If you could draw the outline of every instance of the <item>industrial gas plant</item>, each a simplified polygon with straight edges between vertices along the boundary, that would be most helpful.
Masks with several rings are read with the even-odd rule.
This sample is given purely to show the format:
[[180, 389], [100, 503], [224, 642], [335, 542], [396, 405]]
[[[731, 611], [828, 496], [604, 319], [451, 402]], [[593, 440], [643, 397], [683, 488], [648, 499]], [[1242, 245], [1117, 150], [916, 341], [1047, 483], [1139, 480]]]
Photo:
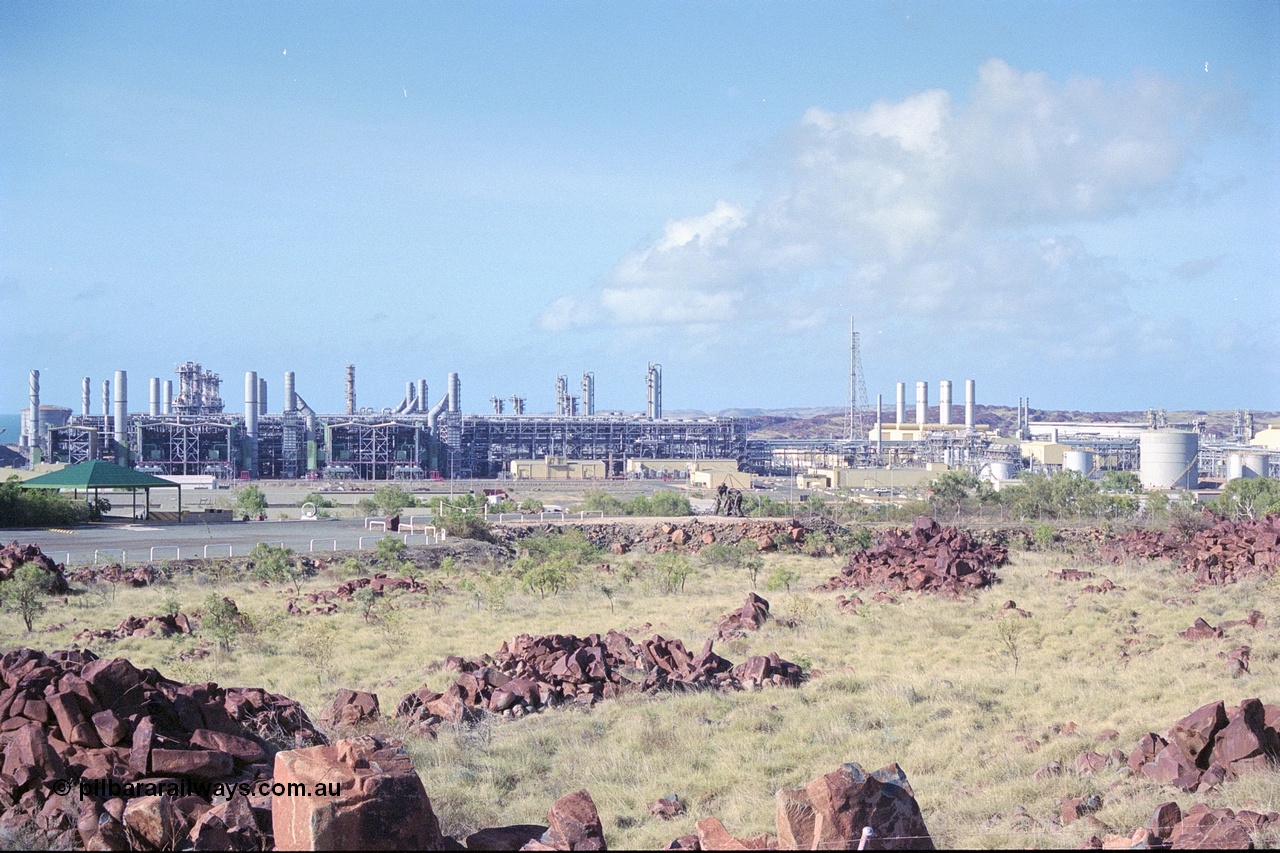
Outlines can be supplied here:
[[1138, 423], [1054, 422], [1034, 419], [1027, 398], [1019, 399], [1015, 426], [1005, 434], [978, 420], [975, 380], [965, 379], [962, 414], [958, 419], [951, 380], [938, 382], [938, 405], [930, 406], [929, 382], [916, 381], [914, 417], [907, 417], [907, 383], [898, 381], [892, 409], [878, 394], [874, 408], [867, 403], [857, 333], [851, 328], [848, 404], [843, 435], [820, 439], [750, 439], [746, 420], [732, 417], [663, 417], [661, 365], [649, 364], [644, 376], [645, 411], [596, 411], [594, 373], [584, 372], [576, 395], [566, 374], [555, 377], [555, 414], [527, 414], [523, 396], [491, 397], [485, 413], [463, 413], [460, 375], [448, 373], [444, 393], [431, 405], [426, 379], [406, 382], [404, 397], [391, 407], [357, 407], [355, 366], [346, 366], [344, 412], [318, 414], [299, 393], [293, 372], [285, 373], [277, 411], [268, 406], [268, 380], [252, 370], [245, 374], [243, 410], [224, 404], [221, 376], [193, 361], [176, 366], [177, 383], [150, 377], [147, 411], [130, 411], [127, 376], [123, 370], [101, 383], [101, 409], [94, 413], [92, 378], [83, 378], [80, 411], [40, 403], [39, 371], [30, 373], [30, 406], [23, 411], [20, 448], [29, 465], [109, 460], [160, 476], [250, 480], [347, 479], [368, 481], [473, 478], [596, 479], [717, 472], [710, 482], [750, 487], [750, 474], [792, 476], [802, 488], [876, 490], [918, 485], [947, 470], [966, 470], [999, 485], [1015, 480], [1021, 471], [1074, 471], [1095, 478], [1108, 471], [1136, 471], [1145, 489], [1196, 489], [1201, 480], [1273, 476], [1280, 468], [1280, 428], [1256, 429], [1250, 413], [1238, 412], [1231, 437], [1210, 436], [1204, 422], [1169, 423], [1163, 412], [1152, 411]]
[[177, 395], [172, 380], [150, 377], [148, 411], [130, 412], [127, 373], [115, 370], [114, 380], [102, 380], [101, 413], [92, 412], [92, 378], [83, 378], [80, 412], [40, 403], [39, 371], [30, 372], [30, 407], [23, 412], [22, 443], [32, 460], [73, 464], [100, 458], [161, 476], [211, 476], [221, 479], [286, 479], [309, 478], [374, 480], [500, 477], [510, 473], [512, 460], [590, 460], [588, 476], [611, 477], [624, 475], [629, 460], [745, 459], [746, 426], [732, 418], [665, 419], [662, 414], [661, 365], [648, 365], [645, 381], [647, 401], [645, 413], [596, 412], [593, 372], [583, 373], [580, 395], [570, 395], [567, 376], [558, 376], [556, 414], [526, 414], [524, 397], [491, 398], [491, 413], [463, 414], [459, 374], [448, 373], [445, 393], [431, 406], [426, 379], [407, 382], [404, 398], [390, 408], [357, 407], [355, 365], [346, 369], [345, 412], [318, 414], [297, 391], [294, 372], [284, 373], [280, 409], [269, 409], [267, 380], [253, 371], [245, 373], [243, 411], [229, 411], [223, 399], [221, 377], [194, 361], [177, 366]]

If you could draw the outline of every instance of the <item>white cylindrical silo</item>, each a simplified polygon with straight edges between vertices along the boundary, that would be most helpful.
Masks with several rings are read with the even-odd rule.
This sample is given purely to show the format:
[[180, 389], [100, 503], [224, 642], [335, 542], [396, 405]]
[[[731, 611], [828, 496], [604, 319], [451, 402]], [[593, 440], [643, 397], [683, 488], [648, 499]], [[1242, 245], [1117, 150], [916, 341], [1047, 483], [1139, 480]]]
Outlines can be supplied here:
[[115, 372], [114, 389], [114, 411], [113, 438], [117, 445], [117, 453], [127, 452], [127, 423], [128, 419], [127, 404], [127, 373], [119, 369]]
[[966, 428], [972, 430], [975, 425], [975, 380], [971, 379], [967, 379], [965, 383], [965, 424]]
[[941, 380], [939, 384], [939, 399], [940, 415], [939, 422], [943, 425], [950, 425], [952, 421], [952, 384], [950, 380]]
[[1094, 473], [1095, 463], [1095, 457], [1093, 451], [1087, 450], [1065, 450], [1063, 454], [1063, 470], [1078, 472], [1087, 478]]
[[161, 401], [160, 397], [161, 393], [161, 380], [157, 377], [151, 377], [149, 381], [149, 403], [148, 414], [152, 417], [158, 417], [160, 414]]
[[1226, 481], [1244, 478], [1243, 454], [1239, 453], [1231, 453], [1227, 455], [1226, 466]]
[[256, 438], [259, 413], [257, 397], [259, 389], [258, 377], [255, 371], [248, 371], [245, 375], [245, 430], [247, 437]]
[[1198, 483], [1198, 463], [1199, 437], [1197, 432], [1167, 429], [1143, 431], [1139, 436], [1140, 466], [1140, 478], [1144, 489], [1195, 488]]
[[173, 384], [172, 380], [165, 380], [163, 384], [163, 404], [162, 413], [167, 416], [173, 414]]
[[900, 428], [904, 422], [905, 418], [905, 382], [898, 382], [896, 385], [896, 425]]
[[1262, 478], [1268, 476], [1269, 466], [1269, 455], [1264, 453], [1246, 453], [1242, 455], [1242, 475], [1247, 478]]
[[928, 405], [928, 383], [924, 381], [918, 381], [916, 385], [916, 421], [917, 425], [922, 426], [927, 423]]
[[268, 414], [267, 405], [267, 382], [265, 378], [259, 376], [258, 383], [258, 390], [257, 397], [259, 418]]

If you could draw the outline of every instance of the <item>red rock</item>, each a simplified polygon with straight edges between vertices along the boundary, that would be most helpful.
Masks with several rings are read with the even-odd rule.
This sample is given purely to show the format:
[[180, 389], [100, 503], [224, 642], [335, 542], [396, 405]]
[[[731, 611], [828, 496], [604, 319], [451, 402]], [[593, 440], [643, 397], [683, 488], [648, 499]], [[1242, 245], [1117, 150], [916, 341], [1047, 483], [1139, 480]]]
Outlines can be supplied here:
[[557, 850], [607, 850], [602, 825], [592, 798], [586, 790], [580, 790], [559, 798], [548, 812], [548, 829], [542, 840]]
[[1171, 834], [1174, 828], [1182, 819], [1182, 811], [1176, 802], [1166, 802], [1157, 806], [1150, 823], [1150, 830], [1161, 839], [1167, 839]]
[[181, 830], [187, 829], [181, 817], [173, 808], [172, 799], [167, 795], [136, 797], [127, 801], [123, 814], [123, 824], [152, 850], [173, 850], [177, 840], [187, 834]]
[[92, 716], [91, 721], [95, 727], [101, 741], [105, 746], [116, 746], [124, 742], [129, 734], [127, 724], [113, 711], [107, 710], [98, 712]]
[[1201, 769], [1207, 768], [1209, 761], [1209, 754], [1206, 750], [1212, 743], [1215, 735], [1228, 725], [1223, 702], [1217, 702], [1205, 705], [1175, 723], [1171, 728], [1168, 735], [1170, 742], [1178, 746], [1186, 756]]
[[1212, 748], [1213, 761], [1222, 765], [1235, 775], [1269, 769], [1271, 762], [1267, 754], [1267, 745], [1271, 738], [1266, 729], [1265, 710], [1261, 702], [1257, 698], [1244, 700], [1231, 714], [1229, 723], [1215, 736]]
[[1108, 758], [1100, 753], [1090, 751], [1083, 753], [1077, 757], [1075, 764], [1075, 772], [1079, 775], [1093, 775], [1103, 770], [1107, 766]]
[[666, 797], [660, 798], [650, 805], [649, 810], [651, 815], [664, 820], [669, 820], [684, 814], [687, 810], [676, 794], [672, 794]]
[[517, 851], [523, 849], [527, 843], [540, 839], [546, 831], [548, 827], [537, 825], [512, 825], [508, 826], [485, 828], [467, 836], [464, 843], [467, 850], [492, 851]]
[[747, 850], [752, 849], [745, 841], [730, 834], [719, 819], [714, 817], [700, 819], [695, 825], [696, 834], [699, 850], [724, 851]]
[[224, 752], [209, 750], [180, 750], [155, 748], [151, 750], [150, 758], [151, 772], [159, 776], [189, 777], [203, 779], [218, 779], [228, 776], [233, 772], [234, 764], [232, 756]]
[[267, 756], [265, 749], [258, 743], [248, 738], [205, 729], [197, 729], [191, 733], [190, 742], [193, 747], [228, 753], [235, 761], [245, 764], [259, 763], [266, 760]]
[[340, 689], [329, 706], [321, 715], [320, 720], [322, 724], [333, 726], [353, 726], [378, 719], [380, 715], [378, 697], [374, 693], [344, 689]]
[[1153, 760], [1142, 767], [1142, 774], [1157, 784], [1168, 784], [1190, 792], [1198, 785], [1201, 772], [1194, 763], [1176, 744], [1170, 743]]
[[278, 752], [275, 759], [274, 781], [280, 783], [304, 783], [312, 793], [317, 782], [338, 783], [341, 792], [334, 796], [272, 796], [272, 820], [276, 850], [356, 849], [379, 850], [408, 849], [440, 850], [444, 843], [430, 801], [407, 753], [396, 742], [368, 736], [339, 741], [333, 745]]
[[1229, 809], [1215, 809], [1187, 815], [1172, 831], [1167, 840], [1171, 849], [1252, 849], [1253, 845], [1247, 826], [1235, 818]]
[[864, 826], [871, 827], [875, 835], [884, 840], [877, 845], [883, 849], [935, 849], [905, 774], [895, 763], [868, 775], [858, 764], [850, 763], [811, 782], [802, 789], [779, 789], [775, 795], [778, 842], [784, 848], [809, 849], [856, 845]]

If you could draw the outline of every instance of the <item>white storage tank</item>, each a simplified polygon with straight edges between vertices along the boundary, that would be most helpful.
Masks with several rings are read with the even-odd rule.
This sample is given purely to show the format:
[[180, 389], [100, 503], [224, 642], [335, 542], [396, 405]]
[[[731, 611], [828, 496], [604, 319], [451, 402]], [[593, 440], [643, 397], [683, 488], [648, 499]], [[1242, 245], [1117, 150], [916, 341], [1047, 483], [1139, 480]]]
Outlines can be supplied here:
[[1268, 454], [1260, 453], [1246, 453], [1242, 455], [1242, 476], [1249, 478], [1261, 478], [1268, 476], [1269, 464], [1269, 458]]
[[1243, 470], [1243, 455], [1239, 453], [1230, 453], [1227, 458], [1227, 467], [1226, 480], [1229, 481], [1243, 478], [1245, 476]]
[[1076, 471], [1086, 477], [1091, 477], [1095, 469], [1095, 461], [1094, 452], [1089, 450], [1066, 450], [1063, 454], [1063, 471]]
[[1000, 480], [1009, 480], [1016, 479], [1018, 473], [1018, 469], [1015, 463], [1006, 461], [993, 461], [988, 463], [991, 476], [995, 479]]
[[1198, 434], [1191, 431], [1168, 430], [1149, 430], [1141, 433], [1139, 439], [1140, 463], [1140, 479], [1144, 489], [1196, 488], [1198, 481]]

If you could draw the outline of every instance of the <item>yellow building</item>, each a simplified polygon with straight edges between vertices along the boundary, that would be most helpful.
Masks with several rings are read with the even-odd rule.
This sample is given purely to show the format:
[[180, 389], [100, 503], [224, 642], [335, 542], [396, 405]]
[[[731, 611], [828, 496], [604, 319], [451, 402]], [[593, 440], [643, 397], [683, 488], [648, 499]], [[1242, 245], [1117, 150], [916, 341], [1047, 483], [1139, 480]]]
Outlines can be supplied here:
[[[886, 423], [882, 424], [883, 434], [882, 440], [874, 426], [869, 430], [868, 440], [872, 442], [879, 440], [887, 442], [904, 441], [902, 442], [923, 441], [930, 432], [962, 432], [966, 430], [964, 424], [953, 424], [927, 423], [922, 425], [913, 422], [900, 424], [892, 423]], [[978, 424], [973, 428], [973, 432], [984, 433], [989, 432], [990, 426], [983, 424]]]
[[519, 480], [582, 480], [603, 479], [607, 477], [607, 462], [603, 460], [576, 460], [550, 456], [540, 460], [510, 460], [509, 469], [512, 478]]
[[1265, 448], [1269, 450], [1280, 450], [1280, 427], [1272, 425], [1257, 433], [1249, 442], [1251, 445]]

